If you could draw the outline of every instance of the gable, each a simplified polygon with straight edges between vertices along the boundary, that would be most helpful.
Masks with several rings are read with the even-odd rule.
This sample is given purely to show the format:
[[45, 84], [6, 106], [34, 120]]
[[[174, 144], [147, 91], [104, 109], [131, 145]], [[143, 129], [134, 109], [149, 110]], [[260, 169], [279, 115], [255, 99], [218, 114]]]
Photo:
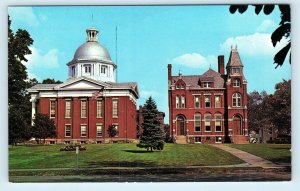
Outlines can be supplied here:
[[82, 80], [78, 81], [68, 84], [62, 86], [58, 89], [101, 89], [105, 86], [99, 84], [93, 83], [85, 80]]

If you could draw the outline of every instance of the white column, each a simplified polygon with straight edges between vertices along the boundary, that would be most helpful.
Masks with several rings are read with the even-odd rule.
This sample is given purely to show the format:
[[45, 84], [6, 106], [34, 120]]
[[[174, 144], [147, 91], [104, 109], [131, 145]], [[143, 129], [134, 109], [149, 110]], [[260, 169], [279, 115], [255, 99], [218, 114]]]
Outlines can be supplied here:
[[32, 113], [31, 124], [34, 125], [34, 122], [33, 121], [35, 117], [36, 111], [36, 102], [35, 104], [37, 95], [31, 95], [31, 97], [30, 101], [32, 104]]

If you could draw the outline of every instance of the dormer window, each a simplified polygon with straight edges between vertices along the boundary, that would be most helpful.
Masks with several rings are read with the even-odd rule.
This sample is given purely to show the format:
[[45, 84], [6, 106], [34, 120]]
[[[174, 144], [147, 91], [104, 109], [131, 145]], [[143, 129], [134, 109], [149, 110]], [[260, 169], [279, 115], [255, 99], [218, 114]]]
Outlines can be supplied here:
[[204, 88], [211, 88], [211, 82], [204, 82]]
[[231, 71], [232, 74], [240, 74], [241, 73], [241, 69], [239, 68], [232, 68]]

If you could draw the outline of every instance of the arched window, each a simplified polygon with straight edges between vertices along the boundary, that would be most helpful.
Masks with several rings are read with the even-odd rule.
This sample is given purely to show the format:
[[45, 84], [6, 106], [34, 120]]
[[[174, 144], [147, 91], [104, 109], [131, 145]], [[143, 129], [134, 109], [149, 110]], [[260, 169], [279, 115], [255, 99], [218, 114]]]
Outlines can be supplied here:
[[179, 96], [176, 96], [176, 108], [179, 108]]
[[181, 108], [185, 108], [185, 96], [183, 94], [181, 97]]
[[198, 113], [194, 115], [194, 128], [195, 132], [200, 132], [201, 130], [201, 115], [202, 114]]
[[206, 132], [210, 132], [211, 130], [211, 124], [212, 118], [211, 114], [206, 114], [204, 115], [205, 123], [205, 130]]
[[240, 87], [241, 85], [240, 80], [237, 78], [233, 80], [233, 87]]
[[221, 132], [222, 130], [222, 114], [215, 114], [215, 131], [217, 132]]
[[232, 106], [235, 107], [241, 107], [241, 94], [238, 93], [234, 93], [232, 97]]

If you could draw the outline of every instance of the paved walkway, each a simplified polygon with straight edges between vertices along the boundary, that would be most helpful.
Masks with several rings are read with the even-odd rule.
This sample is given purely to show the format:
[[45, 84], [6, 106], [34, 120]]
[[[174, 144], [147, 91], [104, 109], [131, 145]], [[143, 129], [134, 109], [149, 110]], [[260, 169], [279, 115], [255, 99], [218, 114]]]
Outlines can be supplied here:
[[282, 167], [279, 165], [275, 164], [270, 161], [266, 160], [262, 158], [246, 152], [241, 150], [230, 147], [223, 144], [212, 144], [212, 146], [216, 147], [230, 153], [235, 156], [239, 158], [247, 163], [252, 166], [259, 167], [267, 168], [271, 168]]

